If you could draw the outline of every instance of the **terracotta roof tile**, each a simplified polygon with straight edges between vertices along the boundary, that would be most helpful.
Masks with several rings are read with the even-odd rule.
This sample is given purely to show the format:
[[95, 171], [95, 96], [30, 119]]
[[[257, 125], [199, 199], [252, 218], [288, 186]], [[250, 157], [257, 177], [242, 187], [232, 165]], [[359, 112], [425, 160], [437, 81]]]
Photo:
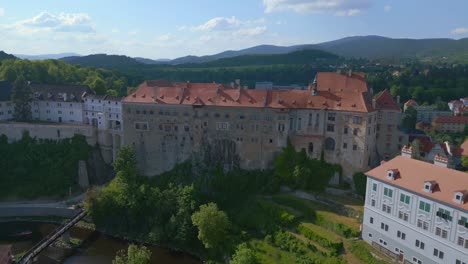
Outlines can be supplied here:
[[411, 99], [407, 101], [407, 103], [406, 101], [404, 105], [407, 106], [417, 106], [418, 104], [415, 100]]
[[461, 156], [468, 156], [468, 139], [466, 139], [461, 145], [460, 147], [461, 151]]
[[[460, 209], [465, 212], [468, 212], [468, 202], [460, 204], [453, 201], [455, 192], [468, 189], [468, 176], [466, 173], [439, 166], [429, 163], [409, 158], [409, 157], [398, 156], [393, 159], [382, 164], [366, 173], [367, 176], [375, 178], [379, 180], [399, 187], [406, 190], [416, 193], [421, 196], [433, 199]], [[423, 191], [424, 183], [428, 181], [432, 181], [438, 184], [438, 189], [431, 193]], [[393, 180], [386, 178], [388, 169], [398, 169], [400, 177]]]
[[400, 107], [395, 103], [390, 93], [386, 88], [385, 90], [384, 90], [376, 96], [376, 102], [379, 109], [383, 109], [390, 110], [400, 111]]
[[163, 81], [146, 81], [140, 85], [136, 91], [124, 99], [124, 102], [147, 103], [173, 104], [194, 105], [208, 105], [240, 107], [297, 108], [322, 109], [324, 108], [328, 109], [359, 112], [368, 112], [373, 110], [371, 105], [366, 82], [362, 73], [354, 73], [350, 76], [346, 74], [332, 73], [317, 73], [317, 95], [313, 96], [311, 90], [253, 90], [233, 88], [215, 83], [195, 83], [183, 82], [167, 83]]
[[432, 121], [435, 123], [446, 123], [463, 124], [468, 124], [468, 116], [438, 116]]

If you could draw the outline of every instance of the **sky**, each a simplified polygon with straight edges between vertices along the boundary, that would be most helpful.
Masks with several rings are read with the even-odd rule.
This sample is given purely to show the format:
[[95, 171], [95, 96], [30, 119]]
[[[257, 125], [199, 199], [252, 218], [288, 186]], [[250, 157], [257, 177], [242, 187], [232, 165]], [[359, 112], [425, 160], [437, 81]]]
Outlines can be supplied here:
[[237, 50], [263, 44], [281, 45], [310, 44], [333, 40], [348, 36], [365, 35], [377, 35], [396, 38], [452, 38], [456, 39], [468, 37], [468, 0], [151, 0], [112, 0], [59, 0], [24, 1], [20, 0], [0, 0], [0, 50], [13, 54], [26, 54], [30, 55], [72, 52], [84, 55], [99, 53], [115, 54], [155, 59], [164, 58], [173, 58], [189, 55], [207, 55], [229, 50]]

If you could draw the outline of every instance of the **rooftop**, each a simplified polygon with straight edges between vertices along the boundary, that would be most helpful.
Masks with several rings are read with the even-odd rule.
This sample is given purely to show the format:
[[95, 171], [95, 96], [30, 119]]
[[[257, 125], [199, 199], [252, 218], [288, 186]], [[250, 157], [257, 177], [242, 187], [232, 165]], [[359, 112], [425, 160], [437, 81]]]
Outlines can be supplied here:
[[34, 84], [34, 82], [31, 86], [34, 97], [38, 100], [51, 101], [80, 102], [83, 96], [90, 93], [94, 95], [94, 91], [90, 89], [87, 85], [70, 85], [66, 84], [62, 85], [56, 84]]
[[382, 109], [391, 110], [400, 111], [400, 107], [397, 105], [393, 99], [393, 98], [390, 93], [387, 89], [385, 89], [376, 96], [376, 101], [378, 108]]
[[125, 98], [123, 101], [129, 103], [145, 103], [168, 104], [195, 105], [245, 107], [291, 108], [314, 109], [327, 109], [357, 112], [368, 112], [373, 110], [366, 82], [363, 73], [353, 73], [350, 75], [342, 73], [323, 72], [317, 74], [317, 95], [312, 95], [311, 86], [306, 90], [255, 90], [236, 88], [231, 88], [222, 84], [212, 83], [169, 82], [161, 80], [155, 81], [146, 81], [141, 84], [135, 92]]
[[468, 116], [437, 116], [433, 121], [433, 122], [438, 123], [445, 123], [462, 124], [468, 124]]
[[407, 101], [407, 103], [406, 101], [404, 105], [407, 106], [417, 106], [418, 104], [415, 100], [411, 99]]
[[[458, 171], [407, 157], [398, 156], [393, 159], [384, 163], [377, 167], [367, 172], [366, 175], [415, 193], [420, 196], [432, 199], [462, 210], [468, 213], [468, 202], [461, 204], [453, 201], [455, 192], [460, 191], [464, 189], [468, 189], [468, 174]], [[423, 191], [424, 183], [432, 180], [438, 184], [438, 189], [431, 193]], [[387, 171], [393, 169], [398, 169], [399, 173], [399, 177], [393, 180], [387, 178]]]

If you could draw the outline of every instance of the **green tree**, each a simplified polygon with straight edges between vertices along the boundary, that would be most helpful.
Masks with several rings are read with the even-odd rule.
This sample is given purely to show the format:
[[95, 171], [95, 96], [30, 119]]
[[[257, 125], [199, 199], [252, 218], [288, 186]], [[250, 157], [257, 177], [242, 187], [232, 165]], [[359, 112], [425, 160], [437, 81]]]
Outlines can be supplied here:
[[128, 247], [127, 252], [124, 251], [126, 250], [120, 250], [117, 254], [115, 258], [112, 262], [114, 264], [145, 264], [149, 263], [151, 256], [151, 251], [144, 246], [139, 246], [132, 244]]
[[353, 174], [353, 180], [355, 188], [356, 193], [362, 196], [365, 196], [366, 190], [366, 188], [367, 178], [365, 174], [361, 172], [360, 172]]
[[136, 175], [137, 171], [137, 161], [135, 155], [134, 149], [130, 146], [125, 146], [121, 148], [120, 149], [115, 160], [113, 164], [114, 170], [118, 172], [123, 172], [127, 175]]
[[32, 117], [31, 106], [30, 104], [32, 100], [32, 91], [30, 86], [23, 76], [21, 74], [16, 80], [13, 85], [12, 96], [12, 100], [15, 105], [14, 109], [15, 111], [13, 115], [16, 121], [26, 122], [31, 121]]
[[227, 231], [230, 224], [226, 213], [218, 209], [217, 205], [214, 203], [209, 203], [200, 206], [199, 210], [192, 214], [192, 222], [198, 229], [198, 237], [205, 247], [206, 248], [218, 248], [222, 245], [226, 244], [227, 235]]
[[259, 261], [255, 253], [252, 249], [250, 249], [246, 243], [242, 243], [237, 247], [236, 251], [232, 257], [232, 259], [229, 264], [255, 264], [259, 263]]
[[106, 94], [106, 86], [105, 82], [101, 79], [100, 78], [96, 78], [90, 86], [96, 93], [97, 94], [101, 95]]
[[403, 118], [402, 122], [402, 126], [407, 129], [414, 129], [416, 124], [417, 118], [417, 111], [411, 106], [409, 106], [405, 112], [405, 116]]
[[462, 157], [462, 161], [461, 165], [465, 168], [468, 168], [468, 156], [464, 156]]

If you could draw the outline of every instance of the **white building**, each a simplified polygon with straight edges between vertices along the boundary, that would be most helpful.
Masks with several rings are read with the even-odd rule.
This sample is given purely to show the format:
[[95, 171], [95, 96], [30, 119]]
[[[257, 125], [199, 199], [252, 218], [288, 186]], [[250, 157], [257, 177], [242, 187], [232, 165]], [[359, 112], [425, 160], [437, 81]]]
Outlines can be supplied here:
[[468, 263], [468, 174], [446, 168], [447, 159], [437, 155], [433, 164], [411, 158], [411, 148], [404, 147], [401, 155], [367, 172], [367, 184], [362, 236], [364, 240], [382, 252], [404, 263], [439, 263], [462, 264]]

